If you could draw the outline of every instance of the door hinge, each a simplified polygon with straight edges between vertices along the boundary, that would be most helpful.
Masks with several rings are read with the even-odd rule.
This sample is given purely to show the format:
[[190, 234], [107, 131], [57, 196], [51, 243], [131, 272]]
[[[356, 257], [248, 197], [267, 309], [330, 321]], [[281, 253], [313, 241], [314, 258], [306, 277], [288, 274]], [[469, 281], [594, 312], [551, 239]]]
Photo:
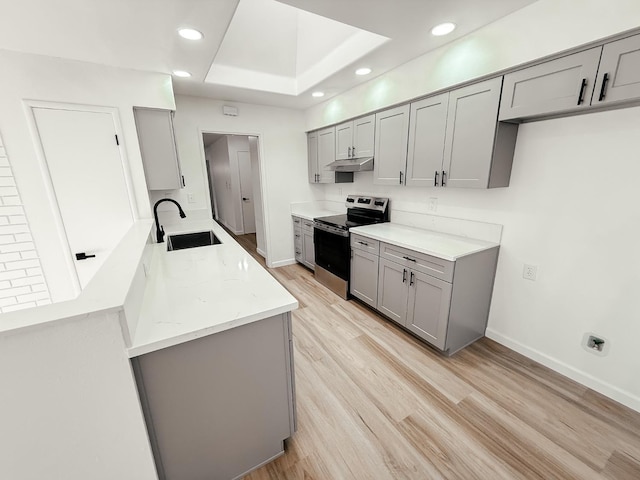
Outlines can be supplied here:
[[116, 144], [119, 146], [120, 145], [118, 136], [119, 135], [115, 134], [115, 138]]

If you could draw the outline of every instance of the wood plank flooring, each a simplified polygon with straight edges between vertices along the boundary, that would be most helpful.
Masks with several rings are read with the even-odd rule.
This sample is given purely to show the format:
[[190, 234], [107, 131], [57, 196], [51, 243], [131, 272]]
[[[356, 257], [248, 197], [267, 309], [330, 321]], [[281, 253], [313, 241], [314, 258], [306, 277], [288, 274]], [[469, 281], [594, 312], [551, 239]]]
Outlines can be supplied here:
[[[245, 480], [290, 479], [318, 480], [355, 479], [595, 479], [640, 480], [640, 414], [626, 408], [486, 338], [447, 359], [357, 301], [344, 301], [314, 281], [312, 272], [298, 264], [269, 270], [298, 299], [300, 306], [293, 314], [298, 421], [298, 431], [288, 443], [285, 455], [246, 476]], [[255, 251], [255, 235], [243, 235], [235, 238], [264, 265], [264, 261]]]

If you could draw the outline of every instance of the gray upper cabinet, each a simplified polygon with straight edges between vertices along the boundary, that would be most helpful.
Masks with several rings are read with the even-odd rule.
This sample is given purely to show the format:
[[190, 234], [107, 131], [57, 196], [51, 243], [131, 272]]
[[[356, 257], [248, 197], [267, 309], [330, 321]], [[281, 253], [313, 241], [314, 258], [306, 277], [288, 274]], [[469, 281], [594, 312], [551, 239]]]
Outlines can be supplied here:
[[408, 130], [410, 106], [409, 104], [380, 112], [375, 115], [376, 122], [375, 131], [375, 154], [373, 183], [380, 185], [393, 185], [404, 184], [404, 176], [406, 165], [408, 138]]
[[596, 75], [602, 47], [598, 47], [563, 57], [505, 75], [499, 119], [504, 120], [515, 120], [524, 118], [583, 109], [589, 106], [596, 79]]
[[375, 123], [375, 115], [371, 115], [344, 123], [335, 127], [336, 131], [336, 149], [335, 160], [342, 160], [365, 157], [372, 157], [374, 153]]
[[455, 90], [451, 91], [449, 95], [446, 137], [442, 178], [440, 180], [440, 186], [474, 188], [508, 187], [517, 135], [517, 124], [498, 123], [498, 111], [501, 93], [502, 76]]
[[326, 166], [335, 160], [336, 136], [336, 127], [331, 127], [324, 129], [307, 133], [308, 161], [308, 175], [309, 183], [346, 183], [353, 182], [353, 172], [335, 172]]
[[409, 138], [408, 143], [406, 182], [406, 186], [437, 186], [439, 177], [441, 173], [443, 164], [449, 93], [438, 95], [410, 104]]
[[592, 100], [592, 105], [611, 104], [640, 98], [640, 34], [627, 38], [606, 44], [603, 48], [598, 77]]
[[335, 127], [336, 137], [336, 143], [335, 160], [342, 160], [352, 158], [353, 134], [353, 122], [350, 121]]
[[314, 131], [307, 134], [308, 158], [308, 175], [309, 183], [319, 183], [318, 168], [318, 132]]
[[173, 112], [169, 110], [154, 109], [150, 108], [134, 107], [134, 115], [148, 190], [172, 190], [184, 188], [184, 180], [181, 170], [176, 147], [173, 123]]
[[329, 128], [318, 131], [318, 183], [335, 183], [335, 173], [326, 166], [334, 161], [335, 141], [335, 130], [334, 126]]

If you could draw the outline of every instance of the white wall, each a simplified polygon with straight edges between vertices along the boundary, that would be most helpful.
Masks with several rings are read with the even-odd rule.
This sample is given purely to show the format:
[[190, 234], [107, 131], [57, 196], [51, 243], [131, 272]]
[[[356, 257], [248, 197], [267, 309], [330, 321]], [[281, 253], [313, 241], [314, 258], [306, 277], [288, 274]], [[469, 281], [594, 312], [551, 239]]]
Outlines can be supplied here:
[[481, 76], [486, 75], [631, 29], [637, 29], [640, 25], [640, 3], [636, 0], [610, 0], [605, 3], [599, 0], [538, 0], [538, 1], [475, 32], [423, 56], [417, 58], [395, 69], [306, 111], [306, 131], [318, 128], [430, 93]]
[[64, 259], [65, 249], [56, 234], [56, 226], [52, 210], [53, 206], [49, 204], [32, 136], [27, 121], [27, 111], [24, 105], [24, 99], [116, 107], [119, 111], [131, 176], [136, 195], [137, 207], [141, 217], [150, 217], [150, 209], [132, 110], [133, 105], [170, 109], [175, 109], [170, 76], [166, 75], [113, 68], [99, 65], [6, 51], [0, 51], [0, 129], [3, 133], [6, 151], [12, 160], [15, 177], [48, 283], [53, 301], [61, 301], [74, 295], [73, 284]]
[[[640, 234], [640, 212], [635, 194], [640, 165], [637, 161], [640, 107], [526, 124], [520, 126], [510, 187], [487, 191], [373, 186], [371, 172], [356, 173], [352, 192], [390, 196], [393, 210], [427, 214], [429, 197], [437, 198], [437, 215], [448, 216], [504, 224], [503, 237], [487, 335], [633, 408], [640, 411], [640, 361], [634, 341], [640, 334], [640, 305], [635, 297], [640, 289], [640, 276], [633, 267], [640, 262], [636, 239]], [[627, 0], [608, 1], [605, 9], [600, 2], [581, 0], [541, 0], [443, 48], [423, 56], [305, 112], [307, 129], [316, 128], [428, 93], [432, 91], [640, 26], [640, 2]], [[607, 356], [598, 357], [580, 346], [585, 332], [594, 332], [606, 337], [611, 347]], [[522, 279], [523, 263], [538, 265], [537, 282]], [[325, 199], [342, 201], [339, 186], [325, 186]]]
[[[291, 262], [293, 258], [293, 237], [290, 216], [290, 203], [295, 202], [313, 200], [323, 195], [321, 187], [309, 184], [307, 180], [307, 156], [306, 137], [303, 129], [304, 115], [301, 111], [265, 106], [233, 103], [239, 110], [239, 116], [231, 117], [222, 115], [222, 106], [228, 102], [188, 96], [176, 96], [176, 109], [175, 122], [176, 140], [187, 187], [177, 192], [169, 192], [188, 210], [209, 210], [202, 137], [201, 131], [234, 134], [255, 135], [259, 137], [261, 182], [264, 206], [265, 242], [268, 251], [267, 262], [271, 267]], [[194, 193], [196, 203], [188, 204], [186, 200], [189, 193]]]
[[0, 353], [0, 375], [3, 384], [0, 399], [0, 478], [10, 480], [59, 479], [72, 480], [157, 479], [154, 463], [130, 365], [117, 313], [92, 316], [14, 334], [3, 335]]

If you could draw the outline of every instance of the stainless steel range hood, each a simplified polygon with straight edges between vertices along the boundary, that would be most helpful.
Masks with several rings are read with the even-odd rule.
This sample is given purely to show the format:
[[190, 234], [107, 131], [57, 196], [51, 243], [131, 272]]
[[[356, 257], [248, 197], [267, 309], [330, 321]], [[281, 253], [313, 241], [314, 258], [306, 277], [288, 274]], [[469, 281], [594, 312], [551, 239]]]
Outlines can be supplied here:
[[327, 165], [329, 169], [334, 170], [338, 172], [350, 172], [369, 171], [373, 170], [374, 157], [363, 157], [361, 158], [355, 158], [335, 161]]

